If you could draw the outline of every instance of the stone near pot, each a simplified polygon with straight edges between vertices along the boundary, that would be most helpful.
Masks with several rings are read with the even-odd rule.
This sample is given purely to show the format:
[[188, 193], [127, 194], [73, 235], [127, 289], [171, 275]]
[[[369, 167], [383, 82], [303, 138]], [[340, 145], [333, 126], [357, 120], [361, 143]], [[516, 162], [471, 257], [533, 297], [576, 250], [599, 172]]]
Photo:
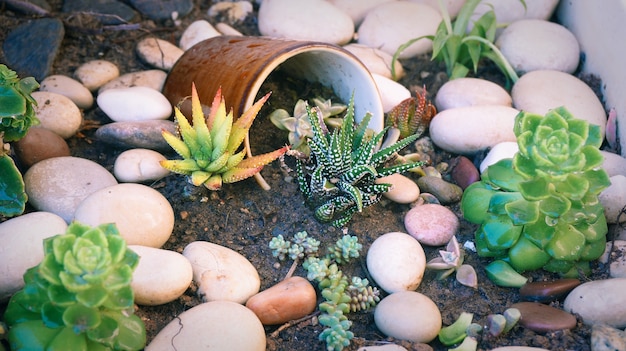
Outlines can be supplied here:
[[368, 251], [366, 259], [367, 267], [373, 279], [379, 287], [389, 293], [408, 290], [415, 290], [420, 284], [424, 274], [426, 262], [424, 250], [418, 241], [406, 233], [396, 232], [390, 232], [379, 237], [373, 242]]
[[176, 135], [177, 129], [175, 122], [168, 120], [148, 120], [144, 121], [113, 122], [100, 127], [95, 134], [96, 138], [102, 141], [116, 146], [122, 148], [142, 148], [165, 152], [171, 152], [172, 148], [165, 140], [162, 135], [162, 131], [165, 130]]
[[[377, 74], [387, 78], [392, 79], [391, 69], [392, 55], [389, 54], [381, 50], [361, 44], [351, 43], [342, 47], [357, 56], [361, 60], [371, 73]], [[399, 61], [397, 59], [394, 65], [395, 68], [396, 80], [404, 77], [405, 73], [404, 69]]]
[[179, 47], [185, 51], [194, 45], [201, 41], [217, 36], [221, 35], [208, 21], [204, 20], [197, 20], [192, 23], [186, 28], [181, 37], [179, 43]]
[[372, 73], [372, 77], [373, 77], [380, 93], [380, 96], [384, 112], [386, 113], [403, 101], [411, 97], [411, 94], [409, 90], [401, 84], [391, 79], [384, 76]]
[[167, 41], [157, 38], [149, 37], [140, 41], [136, 46], [136, 50], [137, 54], [143, 61], [152, 66], [167, 71], [171, 70], [173, 66], [182, 55], [184, 51], [173, 44]]
[[74, 76], [88, 89], [93, 92], [97, 90], [105, 84], [118, 77], [120, 74], [119, 68], [112, 62], [105, 60], [93, 60], [82, 64], [78, 67], [74, 73]]
[[120, 88], [127, 88], [137, 86], [142, 86], [154, 89], [155, 90], [161, 92], [168, 74], [162, 70], [154, 69], [150, 70], [140, 71], [124, 74], [108, 82], [100, 87], [98, 91], [99, 94], [109, 89]]
[[140, 86], [124, 88], [109, 89], [99, 94], [97, 100], [98, 107], [112, 120], [116, 122], [131, 121], [160, 120], [166, 119], [170, 117], [172, 113], [172, 106], [166, 98], [159, 92], [151, 88]]

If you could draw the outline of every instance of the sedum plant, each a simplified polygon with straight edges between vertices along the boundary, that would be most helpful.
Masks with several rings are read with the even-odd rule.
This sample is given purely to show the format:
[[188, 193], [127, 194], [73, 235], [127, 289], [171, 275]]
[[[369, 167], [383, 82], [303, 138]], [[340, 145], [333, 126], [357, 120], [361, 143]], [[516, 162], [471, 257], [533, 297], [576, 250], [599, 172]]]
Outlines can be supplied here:
[[139, 260], [139, 256], [129, 249], [114, 224], [104, 224], [94, 228], [73, 221], [64, 233], [44, 240], [44, 258], [40, 264], [28, 270], [24, 275], [25, 287], [10, 298], [4, 318], [10, 328], [8, 337], [12, 350], [139, 350], [145, 346], [146, 334], [142, 320], [134, 314], [134, 295], [130, 285], [133, 271]]
[[604, 251], [607, 222], [597, 195], [611, 183], [607, 174], [602, 168], [603, 158], [599, 150], [603, 138], [599, 127], [573, 117], [563, 106], [548, 112], [545, 116], [524, 112], [517, 114], [514, 129], [520, 151], [511, 159], [504, 159], [488, 167], [482, 175], [481, 181], [473, 184], [465, 190], [461, 205], [464, 217], [469, 221], [480, 225], [475, 234], [477, 252], [481, 256], [495, 259], [487, 268], [491, 281], [512, 286], [517, 286], [525, 283], [514, 273], [542, 269], [568, 276], [576, 276], [581, 269], [584, 273], [589, 270], [589, 262], [601, 256]]
[[161, 166], [173, 172], [189, 176], [192, 184], [196, 186], [203, 185], [210, 190], [219, 190], [224, 183], [233, 183], [250, 177], [260, 172], [265, 165], [270, 163], [285, 153], [290, 147], [286, 147], [268, 153], [245, 158], [245, 150], [240, 148], [253, 122], [262, 106], [267, 100], [270, 94], [265, 95], [234, 122], [233, 112], [226, 113], [225, 102], [221, 94], [221, 89], [218, 90], [212, 104], [210, 114], [205, 119], [195, 86], [192, 85], [192, 126], [179, 109], [175, 108], [175, 115], [179, 128], [180, 138], [165, 130], [161, 133], [167, 142], [183, 159], [179, 160], [167, 160], [161, 161]]

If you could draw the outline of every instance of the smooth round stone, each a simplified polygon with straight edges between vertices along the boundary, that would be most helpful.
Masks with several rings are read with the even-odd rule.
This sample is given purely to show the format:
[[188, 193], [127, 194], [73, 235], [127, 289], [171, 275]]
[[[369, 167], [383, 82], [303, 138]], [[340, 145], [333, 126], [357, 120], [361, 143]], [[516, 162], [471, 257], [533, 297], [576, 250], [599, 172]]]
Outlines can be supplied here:
[[611, 184], [600, 193], [598, 197], [603, 206], [607, 223], [617, 223], [619, 216], [620, 222], [626, 221], [625, 215], [620, 217], [621, 210], [626, 202], [626, 176], [621, 175], [618, 175], [610, 177]]
[[61, 75], [52, 75], [45, 78], [40, 84], [40, 91], [44, 91], [56, 93], [67, 97], [75, 103], [80, 109], [89, 109], [93, 104], [94, 100], [90, 90], [86, 88], [83, 84], [76, 80], [67, 76]]
[[74, 220], [88, 225], [95, 226], [106, 223], [116, 223], [118, 230], [128, 245], [140, 245], [159, 248], [168, 240], [172, 233], [174, 225], [174, 212], [168, 200], [157, 191], [150, 187], [140, 184], [126, 183], [115, 185], [101, 189], [91, 194], [82, 201], [77, 208], [74, 216]]
[[136, 52], [140, 59], [153, 67], [169, 71], [184, 52], [184, 51], [173, 44], [167, 41], [157, 38], [149, 37], [140, 41], [136, 46]]
[[201, 41], [217, 36], [221, 35], [208, 21], [204, 20], [197, 20], [192, 23], [186, 28], [181, 37], [179, 43], [179, 47], [185, 51], [192, 47], [194, 45]]
[[493, 105], [512, 106], [512, 99], [508, 92], [499, 85], [488, 80], [477, 78], [465, 77], [451, 80], [443, 84], [437, 93], [434, 101], [438, 111], [454, 108], [478, 105]]
[[606, 171], [610, 175], [608, 176], [622, 175], [626, 176], [626, 159], [620, 155], [610, 152], [604, 150], [600, 150], [604, 159], [602, 166]]
[[626, 350], [626, 331], [624, 331], [604, 325], [595, 325], [592, 327], [591, 340], [591, 349], [595, 351], [605, 351]]
[[486, 12], [494, 10], [498, 23], [512, 23], [518, 20], [525, 19], [536, 19], [549, 20], [558, 4], [560, 0], [527, 0], [523, 2], [516, 0], [490, 0], [486, 1], [481, 1], [476, 8], [469, 23], [471, 23], [476, 20]]
[[79, 204], [91, 194], [101, 189], [117, 184], [115, 177], [98, 163], [82, 158], [68, 156], [47, 159], [34, 164], [24, 175], [25, 188], [31, 205], [38, 210], [51, 212], [60, 216], [68, 223], [74, 218], [74, 214]]
[[377, 6], [394, 0], [367, 0], [363, 1], [345, 0], [327, 0], [332, 4], [338, 8], [342, 11], [350, 16], [356, 26], [358, 27], [368, 12]]
[[[443, 0], [443, 3], [451, 19], [453, 19], [457, 16], [460, 11], [466, 0]], [[408, 0], [413, 2], [420, 3], [428, 5], [432, 7], [438, 11], [440, 11], [439, 2], [441, 0]]]
[[603, 137], [607, 119], [603, 105], [590, 87], [581, 80], [574, 76], [563, 72], [551, 70], [538, 70], [524, 74], [514, 85], [512, 89], [513, 106], [519, 110], [544, 115], [550, 110], [558, 107], [563, 106], [576, 118], [585, 120], [600, 127]]
[[559, 330], [570, 329], [574, 328], [576, 325], [576, 317], [573, 315], [564, 311], [550, 306], [535, 302], [520, 302], [512, 305], [509, 307], [518, 309], [520, 311], [521, 315], [519, 323], [526, 328], [541, 333]]
[[177, 252], [138, 245], [128, 245], [128, 249], [132, 250], [140, 256], [139, 262], [133, 273], [131, 285], [135, 296], [135, 304], [153, 306], [164, 304], [172, 301], [180, 297], [191, 284], [193, 276], [192, 268], [190, 262], [182, 255]]
[[503, 30], [495, 43], [516, 72], [523, 73], [538, 70], [554, 70], [569, 73], [573, 73], [579, 65], [580, 48], [576, 37], [562, 25], [544, 20], [532, 19], [527, 19], [513, 22]]
[[458, 154], [471, 155], [505, 141], [517, 141], [513, 130], [515, 118], [519, 111], [511, 107], [494, 105], [477, 105], [450, 109], [439, 112], [431, 121], [429, 127], [430, 136], [434, 144], [447, 151]]
[[162, 136], [162, 130], [166, 130], [175, 135], [177, 132], [177, 128], [175, 122], [168, 120], [146, 120], [148, 121], [125, 122], [116, 122], [107, 124], [99, 128], [95, 134], [96, 138], [104, 142], [109, 143], [121, 148], [143, 148], [166, 152], [171, 152], [172, 149]]
[[198, 294], [204, 301], [227, 300], [243, 304], [252, 296], [258, 293], [260, 289], [260, 279], [256, 268], [242, 255], [232, 249], [205, 241], [195, 241], [185, 247], [183, 254], [192, 264], [194, 280], [198, 286]]
[[74, 73], [75, 77], [88, 89], [93, 92], [97, 90], [105, 84], [120, 76], [120, 72], [118, 66], [111, 62], [106, 60], [91, 60], [79, 66]]
[[433, 195], [443, 204], [450, 204], [460, 201], [464, 190], [458, 185], [448, 182], [437, 176], [422, 176], [417, 181], [417, 186], [425, 193], [429, 193]]
[[313, 312], [317, 306], [317, 296], [316, 291], [312, 284], [305, 278], [297, 276], [292, 276], [251, 297], [247, 301], [245, 305], [253, 311], [264, 325], [271, 325], [282, 324], [292, 320], [297, 320]]
[[367, 253], [366, 261], [368, 269], [372, 277], [379, 287], [389, 293], [408, 290], [416, 290], [422, 280], [426, 263], [424, 250], [418, 241], [406, 233], [396, 232], [391, 232], [383, 235], [376, 239], [372, 244]]
[[464, 190], [470, 185], [480, 180], [480, 174], [477, 168], [472, 161], [468, 158], [464, 156], [458, 156], [454, 161], [452, 165], [451, 175], [452, 179], [460, 188]]
[[266, 351], [266, 341], [265, 332], [262, 324], [253, 312], [240, 304], [229, 301], [213, 301], [200, 304], [185, 311], [175, 318], [159, 332], [145, 349], [147, 351], [178, 350], [218, 350], [241, 351]]
[[372, 73], [372, 76], [376, 84], [379, 91], [384, 112], [387, 113], [394, 107], [406, 99], [411, 97], [411, 92], [405, 87], [401, 84], [383, 76], [378, 74]]
[[142, 182], [156, 180], [167, 176], [170, 172], [161, 166], [159, 162], [167, 159], [163, 155], [156, 151], [145, 149], [132, 149], [123, 152], [116, 158], [113, 171], [115, 176], [119, 182]]
[[34, 91], [31, 95], [37, 103], [35, 110], [36, 115], [40, 122], [39, 126], [50, 130], [61, 136], [62, 138], [67, 139], [74, 135], [79, 129], [83, 120], [81, 112], [76, 104], [72, 100], [65, 96], [57, 93], [40, 91]]
[[606, 264], [610, 262], [610, 277], [615, 278], [626, 278], [626, 240], [614, 240], [606, 243], [606, 248], [605, 252], [599, 261]]
[[260, 33], [264, 36], [302, 40], [318, 41], [340, 45], [345, 44], [352, 40], [354, 32], [354, 23], [348, 15], [328, 2], [321, 0], [306, 0], [302, 1], [282, 0], [265, 0], [261, 3], [258, 13], [258, 26]]
[[223, 35], [239, 36], [243, 36], [243, 34], [231, 26], [225, 23], [221, 22], [215, 25], [215, 28]]
[[518, 142], [510, 141], [508, 142], [503, 142], [499, 143], [492, 147], [485, 157], [481, 163], [479, 168], [481, 173], [485, 171], [490, 165], [494, 164], [503, 159], [508, 158], [513, 158], [515, 154], [519, 151]]
[[208, 15], [213, 18], [221, 14], [225, 15], [228, 21], [232, 23], [244, 21], [249, 15], [253, 13], [253, 6], [251, 2], [247, 1], [235, 1], [231, 2], [218, 2], [212, 5], [207, 12]]
[[379, 184], [384, 183], [392, 184], [392, 189], [382, 195], [396, 203], [407, 204], [414, 202], [419, 198], [420, 190], [415, 182], [406, 176], [397, 173], [377, 179], [375, 182]]
[[[442, 19], [438, 11], [430, 6], [406, 1], [393, 1], [378, 6], [368, 12], [358, 30], [358, 43], [382, 50], [393, 56], [398, 48], [409, 40], [427, 35], [434, 35]], [[432, 40], [424, 39], [416, 42], [404, 50], [398, 57], [402, 59], [409, 58], [432, 51]]]
[[577, 279], [560, 279], [553, 281], [540, 281], [527, 283], [520, 288], [520, 298], [527, 301], [550, 302], [565, 296], [572, 290], [582, 283]]
[[54, 157], [70, 156], [70, 150], [66, 141], [59, 135], [47, 129], [39, 127], [32, 127], [27, 132], [25, 136], [14, 144], [14, 149], [22, 165], [27, 168], [40, 161]]
[[[371, 73], [375, 73], [389, 79], [392, 79], [391, 69], [392, 55], [375, 48], [373, 48], [360, 44], [352, 43], [342, 47], [345, 49], [355, 55], [366, 67]], [[395, 69], [396, 79], [402, 78], [405, 74], [404, 69], [399, 61], [395, 61]]]
[[379, 302], [374, 312], [374, 317], [375, 323], [379, 330], [388, 336], [403, 340], [409, 340], [415, 342], [428, 343], [436, 338], [442, 326], [442, 320], [440, 311], [434, 302], [428, 297], [418, 292], [412, 291], [402, 291], [391, 294]]
[[152, 70], [139, 71], [125, 74], [108, 82], [99, 88], [99, 94], [109, 89], [128, 88], [138, 86], [142, 86], [154, 89], [155, 90], [161, 92], [168, 74], [161, 70], [154, 69]]
[[460, 224], [458, 217], [450, 210], [444, 206], [436, 204], [424, 204], [416, 206], [407, 212], [404, 218], [404, 224], [407, 231], [411, 236], [424, 245], [433, 246], [439, 246], [446, 245], [456, 233], [459, 230]]
[[564, 302], [564, 309], [569, 312], [575, 314], [579, 314], [586, 325], [606, 324], [612, 327], [622, 329], [626, 327], [626, 293], [626, 278], [613, 278], [611, 279], [592, 281], [585, 283], [575, 288], [566, 298]]
[[32, 212], [8, 220], [0, 224], [0, 258], [0, 301], [3, 301], [19, 290], [24, 287], [23, 274], [30, 268], [40, 263], [44, 256], [43, 239], [59, 234], [64, 234], [68, 226], [64, 219], [52, 213], [46, 212]]
[[100, 93], [97, 99], [98, 105], [107, 116], [112, 120], [116, 122], [127, 121], [161, 120], [169, 118], [172, 113], [172, 106], [164, 95], [158, 91], [147, 87], [135, 86], [136, 87], [124, 88], [110, 89]]

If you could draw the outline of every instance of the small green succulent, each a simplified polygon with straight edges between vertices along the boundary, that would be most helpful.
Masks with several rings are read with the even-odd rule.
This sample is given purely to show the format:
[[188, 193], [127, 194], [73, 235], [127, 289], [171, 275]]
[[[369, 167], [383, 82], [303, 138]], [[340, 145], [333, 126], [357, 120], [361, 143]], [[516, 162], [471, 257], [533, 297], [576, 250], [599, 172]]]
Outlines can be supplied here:
[[[504, 159], [488, 167], [482, 175], [481, 181], [473, 184], [465, 190], [461, 205], [464, 217], [469, 221], [480, 225], [475, 234], [477, 251], [480, 256], [496, 259], [487, 268], [491, 280], [499, 281], [498, 274], [511, 275], [510, 266], [518, 272], [540, 269], [559, 273], [565, 276], [573, 276], [589, 270], [589, 262], [601, 256], [605, 248], [607, 225], [603, 207], [598, 198], [599, 193], [610, 184], [609, 176], [602, 167], [603, 158], [599, 150], [603, 138], [599, 127], [573, 117], [563, 106], [550, 111], [544, 116], [523, 112], [517, 114], [514, 130], [520, 151], [511, 159]], [[516, 277], [517, 285], [523, 284], [524, 280]]]
[[167, 142], [183, 159], [179, 160], [165, 160], [160, 162], [161, 166], [173, 172], [190, 176], [191, 183], [196, 186], [203, 185], [210, 190], [219, 190], [224, 183], [233, 183], [250, 177], [260, 172], [265, 165], [270, 163], [285, 153], [290, 148], [287, 146], [271, 152], [246, 158], [245, 150], [239, 150], [253, 122], [262, 106], [269, 97], [269, 93], [258, 101], [240, 117], [234, 122], [232, 111], [226, 113], [225, 102], [221, 94], [221, 89], [218, 90], [212, 104], [209, 116], [205, 119], [195, 86], [192, 86], [192, 126], [179, 109], [175, 108], [175, 115], [179, 128], [180, 138], [165, 130], [161, 133]]
[[139, 256], [129, 249], [114, 224], [104, 224], [94, 228], [73, 221], [64, 233], [44, 240], [44, 258], [40, 264], [28, 270], [24, 275], [25, 287], [11, 297], [4, 318], [10, 328], [8, 337], [12, 350], [140, 350], [145, 346], [146, 334], [142, 320], [134, 314], [134, 295], [130, 285], [133, 271], [139, 261]]
[[337, 227], [345, 225], [356, 212], [361, 212], [363, 208], [378, 203], [383, 193], [391, 190], [391, 185], [386, 183], [376, 183], [376, 179], [393, 174], [403, 172], [422, 165], [422, 161], [386, 167], [386, 163], [394, 158], [399, 151], [417, 139], [417, 135], [410, 136], [377, 151], [378, 146], [384, 136], [387, 128], [367, 140], [367, 126], [372, 115], [368, 113], [357, 126], [354, 122], [354, 101], [352, 97], [340, 128], [329, 131], [318, 108], [308, 109], [309, 120], [311, 121], [313, 136], [308, 142], [312, 154], [306, 159], [297, 159], [296, 170], [300, 190], [309, 206], [314, 208], [316, 218], [322, 222], [328, 222]]

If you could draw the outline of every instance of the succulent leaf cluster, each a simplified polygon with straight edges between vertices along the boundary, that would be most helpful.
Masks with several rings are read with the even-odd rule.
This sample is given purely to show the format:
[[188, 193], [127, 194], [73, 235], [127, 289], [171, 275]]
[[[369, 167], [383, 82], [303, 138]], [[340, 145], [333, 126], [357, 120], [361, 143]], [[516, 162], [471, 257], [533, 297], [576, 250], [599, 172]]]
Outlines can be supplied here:
[[453, 273], [456, 272], [456, 280], [463, 285], [475, 288], [478, 286], [477, 275], [473, 267], [470, 265], [463, 263], [465, 254], [464, 250], [460, 248], [459, 244], [455, 236], [453, 236], [447, 245], [445, 250], [439, 250], [440, 256], [436, 257], [426, 263], [426, 268], [436, 270], [438, 270], [437, 279], [445, 279]]
[[[576, 276], [581, 269], [584, 273], [589, 270], [589, 262], [601, 256], [605, 248], [607, 225], [603, 207], [598, 198], [599, 193], [610, 184], [609, 176], [602, 167], [603, 158], [599, 150], [603, 139], [599, 127], [573, 117], [563, 106], [550, 111], [544, 116], [523, 112], [516, 117], [514, 130], [520, 151], [511, 159], [504, 159], [488, 167], [482, 175], [481, 181], [471, 185], [464, 193], [461, 206], [465, 218], [469, 221], [480, 225], [475, 234], [478, 255], [494, 258], [493, 267], [487, 267], [491, 277], [496, 277], [500, 271], [511, 276], [510, 267], [519, 272], [540, 269], [559, 273], [565, 276]], [[516, 279], [522, 285], [524, 280]]]
[[94, 228], [73, 221], [64, 233], [44, 240], [44, 258], [40, 264], [28, 270], [24, 275], [25, 287], [11, 297], [4, 318], [9, 326], [9, 341], [13, 350], [140, 350], [145, 346], [146, 334], [142, 320], [134, 314], [134, 295], [130, 285], [133, 271], [139, 261], [138, 255], [129, 249], [114, 224], [104, 224]]
[[265, 165], [270, 163], [285, 153], [290, 148], [287, 146], [271, 152], [246, 158], [245, 150], [240, 148], [253, 122], [262, 106], [269, 97], [269, 93], [259, 100], [241, 116], [235, 120], [232, 111], [227, 113], [224, 100], [219, 88], [212, 103], [210, 114], [205, 118], [194, 84], [192, 90], [192, 126], [179, 108], [175, 108], [175, 117], [179, 127], [180, 137], [164, 130], [162, 134], [167, 142], [183, 159], [179, 160], [167, 160], [161, 161], [161, 166], [173, 172], [189, 176], [192, 184], [196, 186], [203, 185], [210, 190], [219, 190], [224, 183], [233, 183], [250, 177], [260, 172]]
[[405, 138], [414, 134], [421, 136], [429, 126], [431, 119], [438, 113], [435, 107], [426, 97], [426, 89], [424, 88], [421, 93], [417, 93], [415, 97], [410, 97], [404, 100], [394, 107], [387, 113], [387, 117], [385, 121], [387, 126], [399, 129], [400, 133], [399, 139]]
[[33, 77], [28, 77], [20, 79], [15, 71], [9, 69], [6, 65], [0, 64], [0, 140], [7, 142], [16, 141], [22, 138], [31, 126], [39, 124], [34, 108], [37, 104], [31, 93], [40, 86]]
[[387, 128], [368, 139], [367, 128], [371, 115], [367, 114], [357, 126], [354, 121], [354, 99], [352, 98], [340, 128], [329, 131], [319, 110], [315, 108], [307, 110], [313, 133], [313, 137], [307, 141], [312, 152], [307, 159], [296, 159], [296, 171], [300, 190], [303, 194], [308, 205], [313, 208], [316, 219], [322, 222], [328, 222], [337, 227], [345, 225], [355, 213], [378, 202], [383, 194], [391, 189], [391, 185], [386, 183], [377, 183], [376, 180], [385, 176], [406, 171], [421, 165], [421, 161], [386, 167], [387, 163], [396, 157], [397, 153], [416, 139], [417, 135], [410, 136], [382, 149], [378, 150]]
[[295, 234], [293, 241], [285, 240], [282, 234], [272, 238], [269, 244], [270, 249], [272, 249], [272, 254], [280, 260], [284, 260], [287, 256], [293, 260], [299, 259], [316, 254], [318, 251], [320, 243], [317, 239], [310, 237], [306, 231], [302, 231]]

